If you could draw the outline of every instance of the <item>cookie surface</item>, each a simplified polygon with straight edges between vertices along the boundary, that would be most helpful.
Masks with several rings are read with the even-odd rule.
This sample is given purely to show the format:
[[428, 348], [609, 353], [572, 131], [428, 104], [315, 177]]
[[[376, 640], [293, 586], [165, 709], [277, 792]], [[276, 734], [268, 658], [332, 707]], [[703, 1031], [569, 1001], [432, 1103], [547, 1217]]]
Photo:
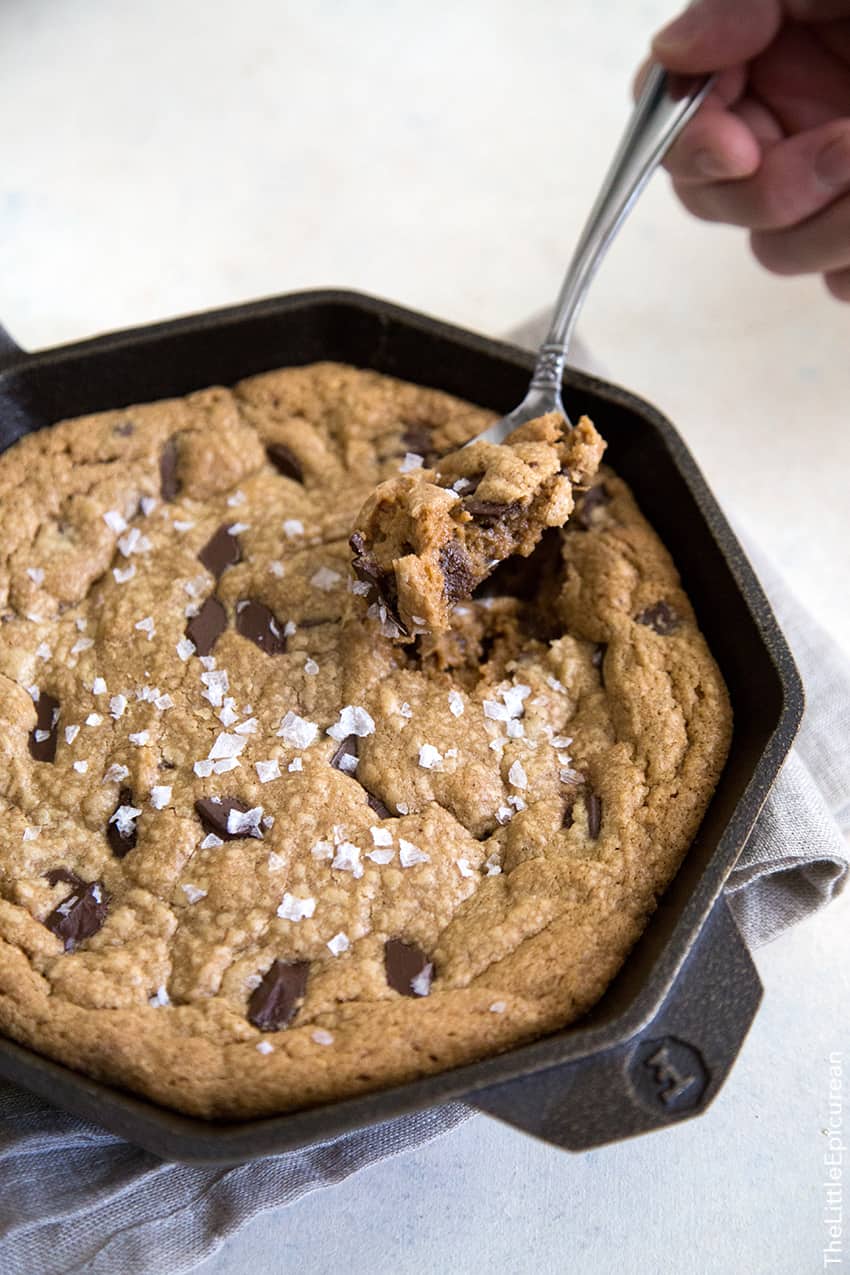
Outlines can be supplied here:
[[502, 1050], [573, 1020], [598, 999], [626, 956], [694, 836], [725, 760], [732, 724], [727, 694], [668, 556], [621, 481], [607, 470], [578, 504], [567, 531], [548, 530], [532, 557], [499, 567], [480, 594], [456, 608], [450, 632], [395, 646], [350, 573], [349, 532], [375, 484], [396, 475], [406, 453], [444, 455], [487, 426], [493, 415], [439, 393], [340, 365], [321, 364], [263, 374], [237, 386], [69, 421], [26, 437], [0, 458], [0, 750], [0, 1030], [66, 1064], [192, 1114], [238, 1117], [272, 1113], [389, 1085]]

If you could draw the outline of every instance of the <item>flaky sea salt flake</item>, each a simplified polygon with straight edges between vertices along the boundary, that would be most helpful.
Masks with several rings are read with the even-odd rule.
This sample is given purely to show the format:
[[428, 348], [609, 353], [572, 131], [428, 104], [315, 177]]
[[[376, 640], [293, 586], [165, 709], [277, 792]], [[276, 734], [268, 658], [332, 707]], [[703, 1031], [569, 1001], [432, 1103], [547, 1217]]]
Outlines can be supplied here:
[[194, 773], [199, 777], [207, 777], [212, 774], [213, 768], [213, 762], [207, 759], [202, 759], [194, 762], [193, 767]]
[[154, 785], [150, 791], [150, 797], [151, 805], [156, 809], [162, 809], [166, 807], [172, 796], [172, 787], [169, 785]]
[[289, 538], [294, 538], [304, 534], [304, 527], [302, 521], [297, 519], [285, 519], [282, 524], [282, 528], [285, 535]]
[[464, 703], [463, 696], [455, 689], [449, 691], [448, 698], [449, 709], [453, 716], [460, 717], [464, 712]]
[[430, 862], [430, 855], [403, 838], [399, 838], [399, 857], [402, 868], [407, 868], [423, 862]]
[[326, 945], [333, 955], [337, 956], [350, 949], [350, 941], [347, 935], [343, 932], [339, 932], [330, 939]]
[[399, 474], [405, 474], [417, 470], [423, 467], [424, 459], [421, 455], [411, 452], [407, 452], [404, 457], [399, 467]]
[[527, 788], [528, 782], [526, 773], [524, 768], [518, 759], [511, 766], [508, 773], [508, 781], [512, 786], [523, 789]]
[[363, 707], [352, 705], [347, 705], [340, 710], [339, 721], [327, 730], [328, 735], [340, 742], [352, 735], [359, 737], [365, 737], [374, 733], [375, 729], [375, 721]]
[[245, 737], [224, 731], [219, 733], [208, 755], [210, 760], [214, 761], [226, 758], [239, 757], [247, 742]]
[[188, 638], [184, 636], [176, 643], [176, 652], [181, 661], [186, 662], [195, 653], [196, 649], [195, 644]]
[[340, 573], [327, 567], [323, 566], [316, 571], [310, 580], [310, 584], [316, 588], [326, 592], [332, 590], [341, 579]]
[[277, 733], [287, 744], [300, 749], [308, 748], [315, 739], [319, 730], [318, 725], [289, 710], [282, 719]]
[[259, 826], [263, 816], [263, 806], [257, 806], [244, 812], [234, 808], [228, 812], [227, 825], [227, 830], [230, 835], [261, 835]]
[[432, 745], [427, 743], [420, 746], [418, 761], [419, 766], [425, 769], [433, 770], [441, 768], [443, 761], [443, 755]]
[[376, 826], [371, 826], [370, 832], [374, 846], [392, 846], [392, 835], [389, 829]]
[[104, 521], [109, 528], [115, 535], [119, 535], [126, 531], [128, 525], [125, 519], [118, 510], [108, 510], [102, 516]]
[[218, 836], [214, 833], [210, 832], [204, 837], [200, 843], [200, 849], [211, 849], [216, 848], [224, 844], [223, 839]]
[[126, 583], [134, 577], [137, 569], [135, 563], [131, 563], [124, 568], [118, 567], [113, 567], [112, 572], [116, 583], [121, 584]]
[[259, 761], [255, 762], [255, 768], [259, 781], [264, 784], [280, 777], [281, 773], [279, 763], [277, 759]]
[[295, 922], [311, 918], [315, 911], [316, 899], [312, 897], [302, 898], [286, 892], [281, 903], [277, 909], [277, 917]]

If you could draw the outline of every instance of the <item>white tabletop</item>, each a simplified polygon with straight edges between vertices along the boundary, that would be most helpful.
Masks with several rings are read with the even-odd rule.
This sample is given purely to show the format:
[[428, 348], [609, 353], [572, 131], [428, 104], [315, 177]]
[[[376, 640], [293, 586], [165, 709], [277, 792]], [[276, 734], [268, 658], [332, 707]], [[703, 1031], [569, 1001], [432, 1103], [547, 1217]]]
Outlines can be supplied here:
[[[627, 109], [627, 79], [651, 32], [670, 9], [665, 0], [485, 0], [289, 5], [262, 0], [114, 4], [114, 0], [19, 0], [0, 9], [0, 317], [28, 348], [276, 292], [321, 285], [360, 287], [489, 333], [504, 331], [549, 302]], [[712, 1109], [696, 1122], [583, 1156], [570, 1157], [480, 1116], [421, 1151], [379, 1166], [250, 1224], [203, 1267], [204, 1275], [290, 1271], [412, 1272], [693, 1272], [697, 1275], [794, 1275], [822, 1270], [822, 1163], [830, 1050], [850, 1050], [850, 896], [758, 954], [766, 998], [736, 1067]], [[850, 647], [848, 357], [850, 309], [830, 301], [819, 282], [772, 280], [749, 261], [743, 234], [696, 223], [680, 213], [661, 178], [650, 188], [594, 286], [581, 330], [617, 380], [658, 403], [677, 423], [724, 504], [771, 551], [811, 610]]]

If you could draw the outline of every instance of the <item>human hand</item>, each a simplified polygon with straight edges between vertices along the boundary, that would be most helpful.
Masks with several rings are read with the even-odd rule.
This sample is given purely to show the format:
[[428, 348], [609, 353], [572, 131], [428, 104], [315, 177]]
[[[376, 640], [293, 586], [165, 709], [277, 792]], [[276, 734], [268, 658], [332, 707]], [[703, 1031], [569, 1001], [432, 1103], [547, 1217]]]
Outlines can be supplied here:
[[719, 72], [716, 87], [670, 151], [665, 162], [680, 201], [696, 217], [747, 227], [754, 256], [765, 268], [781, 276], [820, 272], [834, 297], [850, 303], [850, 0], [698, 0], [655, 37], [652, 57], [674, 72], [693, 73]]

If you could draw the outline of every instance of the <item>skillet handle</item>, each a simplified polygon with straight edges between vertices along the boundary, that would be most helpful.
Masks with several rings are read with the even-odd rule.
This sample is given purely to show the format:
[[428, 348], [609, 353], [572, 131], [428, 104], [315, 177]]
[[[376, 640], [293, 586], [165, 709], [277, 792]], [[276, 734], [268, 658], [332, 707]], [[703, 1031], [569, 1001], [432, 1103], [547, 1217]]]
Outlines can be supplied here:
[[0, 372], [25, 358], [25, 353], [4, 328], [0, 324]]
[[572, 1062], [476, 1092], [465, 1099], [467, 1104], [556, 1146], [576, 1152], [660, 1128], [701, 1113], [715, 1097], [730, 1070], [753, 1020], [763, 989], [751, 957], [731, 915], [725, 898], [721, 895], [655, 1018], [624, 1044], [589, 1059]]

